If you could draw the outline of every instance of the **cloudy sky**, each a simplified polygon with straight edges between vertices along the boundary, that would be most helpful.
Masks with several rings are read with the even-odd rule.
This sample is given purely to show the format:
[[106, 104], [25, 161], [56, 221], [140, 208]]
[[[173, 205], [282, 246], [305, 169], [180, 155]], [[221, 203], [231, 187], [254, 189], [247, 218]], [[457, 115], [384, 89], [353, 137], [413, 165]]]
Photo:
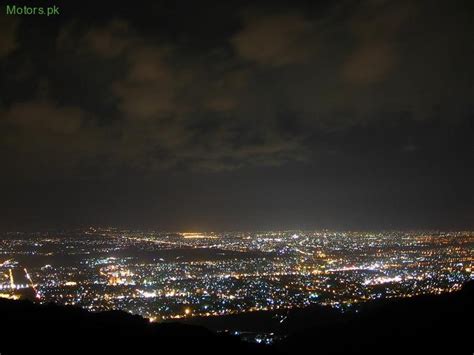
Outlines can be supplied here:
[[58, 1], [62, 13], [57, 17], [6, 16], [4, 7], [0, 16], [0, 152], [1, 172], [0, 227], [11, 230], [103, 225], [181, 230], [217, 230], [291, 228], [379, 229], [384, 228], [474, 228], [474, 1], [409, 0], [265, 1], [155, 0], [108, 4], [89, 1]]

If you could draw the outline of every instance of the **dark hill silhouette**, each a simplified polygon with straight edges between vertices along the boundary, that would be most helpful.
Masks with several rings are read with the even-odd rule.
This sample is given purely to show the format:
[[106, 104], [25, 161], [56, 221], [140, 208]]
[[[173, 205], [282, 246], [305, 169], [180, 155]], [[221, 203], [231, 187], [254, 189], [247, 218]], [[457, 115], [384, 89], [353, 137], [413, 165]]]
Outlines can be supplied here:
[[290, 310], [262, 311], [251, 312], [231, 315], [204, 317], [194, 317], [182, 320], [184, 324], [198, 325], [215, 330], [222, 329], [239, 330], [257, 333], [276, 333], [280, 335], [292, 334], [305, 329], [312, 325], [325, 325], [342, 320], [344, 316], [340, 311], [329, 306], [312, 305], [302, 308], [294, 308]]
[[428, 295], [402, 299], [369, 302], [360, 307], [358, 313], [352, 312], [332, 321], [327, 319], [320, 321], [309, 314], [305, 316], [307, 326], [306, 330], [295, 333], [280, 343], [278, 347], [281, 352], [302, 353], [310, 349], [312, 353], [319, 354], [448, 354], [466, 354], [473, 355], [474, 349], [474, 281], [469, 281], [460, 291], [441, 295]]
[[68, 354], [72, 352], [76, 353], [91, 354], [99, 353], [114, 354], [118, 353], [131, 354], [198, 352], [209, 353], [220, 353], [225, 349], [232, 349], [244, 353], [267, 353], [271, 350], [260, 345], [242, 342], [239, 338], [226, 335], [218, 335], [203, 327], [174, 323], [150, 323], [147, 319], [121, 311], [113, 311], [93, 313], [77, 307], [56, 305], [52, 304], [44, 305], [35, 304], [28, 300], [18, 301], [0, 299], [0, 351], [1, 355], [16, 354]]
[[193, 352], [204, 353], [224, 353], [229, 351], [245, 354], [287, 353], [294, 354], [310, 352], [316, 354], [472, 354], [474, 349], [473, 336], [473, 324], [474, 281], [465, 284], [461, 291], [437, 296], [430, 295], [404, 299], [371, 302], [361, 306], [358, 313], [353, 312], [342, 315], [322, 307], [295, 310], [288, 313], [289, 329], [296, 332], [271, 348], [242, 342], [238, 338], [216, 334], [204, 327], [175, 323], [150, 323], [144, 318], [119, 311], [92, 313], [75, 307], [51, 305], [40, 305], [27, 301], [0, 300], [0, 354], [24, 354], [81, 353], [85, 354], [104, 353], [156, 354]]

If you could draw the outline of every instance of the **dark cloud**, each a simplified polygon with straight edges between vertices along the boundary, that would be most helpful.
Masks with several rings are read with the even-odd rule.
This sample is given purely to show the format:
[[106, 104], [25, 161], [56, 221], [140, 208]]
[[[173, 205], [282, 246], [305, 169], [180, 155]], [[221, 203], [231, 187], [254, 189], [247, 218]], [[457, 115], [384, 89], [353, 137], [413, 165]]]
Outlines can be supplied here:
[[370, 84], [384, 79], [393, 68], [396, 62], [396, 50], [388, 44], [382, 43], [367, 43], [362, 47], [358, 48], [347, 60], [342, 71], [342, 77], [352, 83]]
[[0, 16], [0, 59], [7, 56], [18, 47], [17, 31], [19, 24], [19, 20], [13, 17]]
[[[452, 78], [450, 58], [442, 59], [445, 48], [430, 48], [411, 34], [425, 35], [434, 29], [437, 15], [425, 10], [427, 3], [404, 1], [377, 1], [357, 2], [347, 1], [335, 6], [326, 6], [318, 13], [303, 13], [301, 8], [277, 7], [273, 8], [242, 7], [238, 12], [239, 26], [228, 32], [226, 41], [219, 40], [212, 49], [190, 51], [179, 41], [172, 41], [165, 36], [151, 35], [124, 16], [90, 25], [77, 20], [66, 23], [59, 29], [55, 43], [58, 58], [70, 58], [74, 74], [90, 81], [84, 89], [91, 98], [86, 106], [84, 100], [74, 102], [74, 88], [65, 88], [71, 92], [66, 103], [38, 104], [35, 97], [5, 108], [7, 118], [2, 121], [20, 131], [48, 130], [63, 129], [65, 135], [73, 133], [77, 142], [67, 162], [81, 161], [79, 154], [88, 149], [77, 147], [83, 138], [85, 147], [101, 145], [103, 154], [112, 165], [139, 167], [143, 170], [176, 167], [223, 169], [262, 164], [279, 165], [292, 160], [306, 160], [321, 147], [312, 144], [314, 133], [323, 130], [345, 129], [374, 120], [387, 120], [397, 112], [410, 112], [414, 119], [435, 115], [439, 95], [446, 91], [443, 85]], [[428, 54], [438, 66], [428, 80], [435, 81], [426, 86], [423, 77], [424, 63], [409, 59], [413, 48], [418, 59]], [[9, 51], [16, 47], [16, 23], [2, 21], [8, 25], [3, 34], [7, 45], [1, 47]], [[450, 100], [457, 100], [456, 108], [469, 113], [469, 104], [465, 93], [457, 97], [450, 92]], [[50, 78], [52, 97], [59, 80], [75, 80], [64, 70], [65, 78]], [[446, 36], [463, 36], [454, 28], [447, 31]], [[424, 11], [428, 18], [420, 25], [420, 14]], [[83, 132], [85, 126], [94, 127], [95, 133]], [[466, 48], [465, 54], [472, 57], [472, 51]], [[30, 149], [33, 156], [42, 150]], [[54, 138], [46, 144], [54, 145]]]
[[308, 61], [317, 46], [317, 41], [314, 34], [313, 24], [300, 14], [296, 13], [294, 14], [281, 14], [254, 16], [248, 16], [244, 20], [243, 29], [236, 34], [231, 40], [239, 56], [246, 60], [258, 63], [263, 65], [276, 66], [276, 67], [291, 64], [299, 64]]
[[[472, 178], [467, 162], [473, 155], [473, 146], [467, 137], [472, 133], [474, 90], [473, 2], [460, 0], [450, 2], [434, 1], [346, 0], [341, 2], [324, 1], [255, 3], [250, 1], [206, 2], [207, 6], [182, 1], [147, 3], [140, 11], [117, 5], [111, 12], [101, 5], [92, 17], [78, 6], [55, 22], [25, 18], [2, 17], [0, 21], [0, 89], [0, 143], [5, 179], [16, 180], [19, 176], [35, 180], [61, 179], [65, 181], [140, 178], [158, 179], [167, 174], [188, 174], [206, 185], [204, 176], [222, 177], [232, 188], [238, 184], [238, 176], [258, 171], [273, 172], [255, 176], [255, 187], [274, 182], [279, 189], [285, 186], [303, 199], [305, 195], [289, 182], [275, 180], [279, 174], [306, 187], [329, 204], [331, 198], [317, 191], [328, 190], [343, 198], [336, 186], [350, 186], [351, 194], [358, 190], [351, 181], [359, 182], [361, 191], [374, 193], [361, 176], [370, 179], [369, 171], [387, 171], [408, 186], [405, 175], [419, 181], [439, 163], [437, 186], [434, 182], [430, 191], [442, 190], [448, 195], [457, 170]], [[372, 188], [383, 194], [393, 179], [381, 173], [382, 184]], [[275, 203], [295, 200], [282, 191], [282, 199], [269, 198]], [[301, 174], [301, 180], [289, 178], [291, 168]], [[196, 199], [201, 195], [197, 188], [188, 193]]]
[[68, 177], [82, 174], [79, 168], [102, 152], [106, 152], [108, 148], [104, 144], [104, 132], [100, 131], [91, 121], [86, 120], [87, 113], [76, 107], [61, 106], [48, 100], [34, 100], [26, 102], [17, 103], [1, 113], [3, 118], [0, 122], [2, 129], [2, 138], [1, 142], [4, 167], [9, 173], [18, 174], [22, 177], [38, 178], [46, 176], [50, 178], [56, 174], [60, 174]]
[[366, 2], [356, 10], [354, 15], [349, 19], [348, 24], [356, 42], [353, 51], [347, 58], [342, 70], [343, 78], [354, 84], [368, 84], [375, 83], [384, 79], [389, 75], [398, 63], [398, 41], [401, 34], [407, 33], [407, 28], [413, 25], [414, 21], [418, 20], [416, 16], [417, 12], [416, 3], [407, 1], [396, 2], [375, 0]]
[[[131, 45], [132, 41], [129, 25], [126, 21], [120, 20], [112, 20], [103, 27], [93, 28], [86, 32], [83, 38], [83, 44], [85, 47], [106, 58], [120, 55]], [[62, 37], [59, 38], [59, 42], [67, 40], [67, 33], [62, 32]]]
[[[108, 142], [113, 148], [113, 159], [117, 159], [120, 163], [144, 170], [154, 171], [177, 167], [212, 171], [233, 169], [248, 165], [278, 165], [286, 161], [303, 159], [297, 155], [303, 150], [296, 138], [287, 139], [274, 123], [275, 117], [268, 117], [258, 124], [261, 128], [255, 129], [255, 113], [248, 111], [255, 97], [249, 97], [250, 83], [251, 69], [240, 63], [238, 59], [230, 57], [223, 49], [218, 47], [211, 53], [190, 58], [183, 58], [182, 49], [167, 42], [146, 41], [136, 36], [137, 31], [124, 21], [115, 20], [99, 28], [89, 28], [84, 33], [72, 26], [61, 32], [58, 42], [59, 49], [75, 40], [80, 43], [82, 47], [75, 47], [74, 52], [81, 57], [95, 52], [104, 66], [108, 61], [118, 58], [123, 61], [125, 70], [117, 77], [110, 81], [109, 94], [116, 98], [117, 118], [112, 125], [103, 128], [117, 132], [117, 140]], [[109, 43], [115, 43], [114, 50], [110, 50]], [[97, 46], [100, 41], [105, 44]]]

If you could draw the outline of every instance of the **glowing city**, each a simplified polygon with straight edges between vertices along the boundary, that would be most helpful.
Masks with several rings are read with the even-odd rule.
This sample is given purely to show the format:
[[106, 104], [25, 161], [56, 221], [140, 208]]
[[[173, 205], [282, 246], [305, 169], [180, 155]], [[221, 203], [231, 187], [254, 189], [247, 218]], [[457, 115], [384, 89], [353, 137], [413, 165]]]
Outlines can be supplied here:
[[456, 290], [473, 277], [474, 243], [474, 232], [379, 232], [283, 231], [243, 233], [168, 233], [129, 231], [108, 228], [90, 229], [66, 232], [34, 233], [5, 233], [0, 242], [0, 296], [9, 298], [28, 297], [42, 303], [54, 302], [65, 305], [77, 305], [92, 311], [119, 309], [157, 321], [198, 316], [216, 316], [256, 311], [275, 310], [307, 306], [312, 304], [329, 305], [343, 311], [362, 302], [379, 298], [408, 297], [423, 294], [437, 294]]

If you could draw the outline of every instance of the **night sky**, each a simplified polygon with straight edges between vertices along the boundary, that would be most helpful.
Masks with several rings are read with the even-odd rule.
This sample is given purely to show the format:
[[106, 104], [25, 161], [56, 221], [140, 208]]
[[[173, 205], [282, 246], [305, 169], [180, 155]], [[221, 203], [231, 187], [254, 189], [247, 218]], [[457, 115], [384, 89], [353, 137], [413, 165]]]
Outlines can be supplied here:
[[381, 229], [474, 228], [474, 1], [353, 0], [331, 1], [212, 1], [190, 0], [108, 2], [35, 0], [28, 4], [58, 4], [62, 13], [57, 17], [7, 16], [2, 2], [0, 21], [0, 228], [7, 230], [66, 228], [94, 225], [167, 230], [233, 230], [315, 228], [348, 229]]

